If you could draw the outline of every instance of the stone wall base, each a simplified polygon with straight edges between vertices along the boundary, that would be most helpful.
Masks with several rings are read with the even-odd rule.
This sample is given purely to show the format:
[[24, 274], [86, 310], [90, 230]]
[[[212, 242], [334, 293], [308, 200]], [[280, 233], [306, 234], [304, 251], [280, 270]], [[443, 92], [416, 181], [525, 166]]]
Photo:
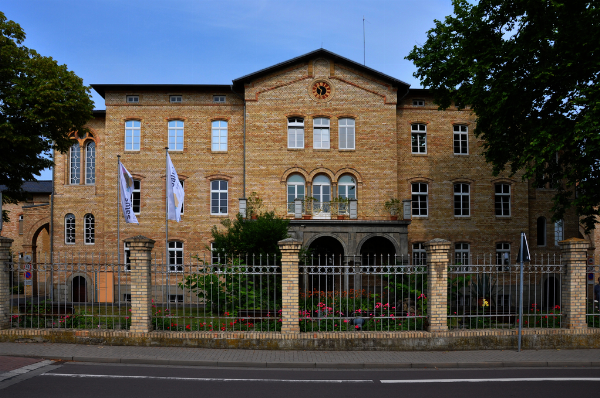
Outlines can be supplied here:
[[[372, 351], [419, 351], [482, 350], [517, 349], [517, 335], [515, 330], [482, 330], [432, 333], [428, 332], [382, 332], [298, 333], [286, 335], [276, 332], [227, 332], [221, 333], [199, 332], [172, 332], [154, 331], [147, 333], [136, 333], [125, 331], [67, 330], [29, 329], [0, 330], [0, 342], [46, 343], [44, 342], [121, 346], [154, 346], [275, 350]], [[531, 329], [523, 332], [523, 349], [579, 349], [600, 348], [600, 330]]]

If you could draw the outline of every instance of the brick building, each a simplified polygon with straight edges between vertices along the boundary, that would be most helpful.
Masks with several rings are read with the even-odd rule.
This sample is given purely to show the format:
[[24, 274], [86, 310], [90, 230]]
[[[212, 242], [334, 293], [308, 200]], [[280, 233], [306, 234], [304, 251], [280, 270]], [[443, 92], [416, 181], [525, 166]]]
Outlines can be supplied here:
[[[226, 85], [129, 85], [98, 84], [91, 86], [105, 99], [106, 111], [95, 111], [88, 136], [74, 134], [71, 152], [57, 156], [55, 172], [54, 251], [103, 252], [124, 252], [123, 243], [117, 242], [117, 155], [135, 179], [133, 203], [140, 225], [120, 223], [120, 240], [139, 234], [156, 240], [155, 252], [165, 254], [165, 147], [169, 146], [171, 158], [184, 185], [186, 195], [181, 223], [169, 222], [169, 249], [173, 258], [210, 254], [210, 227], [239, 212], [240, 200], [255, 191], [268, 209], [291, 219], [290, 233], [320, 253], [359, 254], [382, 253], [423, 256], [423, 243], [436, 237], [451, 241], [456, 261], [466, 262], [470, 256], [509, 254], [515, 259], [520, 231], [527, 232], [532, 252], [558, 252], [558, 240], [581, 235], [577, 217], [572, 213], [561, 224], [550, 223], [552, 189], [536, 187], [533, 182], [505, 175], [494, 177], [481, 154], [481, 142], [473, 136], [476, 117], [469, 109], [439, 111], [427, 89], [410, 89], [407, 83], [321, 49], [242, 77]], [[392, 220], [383, 204], [393, 198], [412, 201], [411, 219]], [[39, 221], [31, 222], [25, 238], [30, 239], [42, 226]], [[296, 208], [294, 199], [314, 198], [312, 203]], [[310, 213], [311, 219], [298, 219], [298, 211]], [[350, 199], [339, 207], [334, 198]]]

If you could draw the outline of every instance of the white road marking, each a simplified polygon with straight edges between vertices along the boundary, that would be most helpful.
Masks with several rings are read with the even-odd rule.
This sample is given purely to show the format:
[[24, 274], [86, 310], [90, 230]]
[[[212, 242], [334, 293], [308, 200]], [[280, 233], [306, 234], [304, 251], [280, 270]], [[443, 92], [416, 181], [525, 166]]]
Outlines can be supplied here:
[[38, 362], [16, 369], [10, 371], [5, 373], [0, 373], [0, 382], [14, 377], [23, 374], [25, 374], [32, 371], [51, 364], [55, 362], [47, 359], [42, 361]]
[[75, 378], [98, 378], [121, 379], [145, 379], [168, 380], [216, 382], [266, 382], [289, 383], [368, 383], [373, 383], [373, 380], [318, 380], [272, 379], [244, 379], [222, 378], [196, 378], [174, 377], [142, 376], [110, 375], [78, 374], [45, 373], [40, 376], [68, 377]]
[[559, 377], [553, 378], [544, 377], [540, 378], [502, 378], [480, 379], [432, 379], [410, 380], [381, 380], [380, 382], [383, 384], [415, 383], [469, 383], [492, 382], [529, 382], [552, 381], [585, 381], [600, 382], [600, 378], [596, 378], [572, 377], [568, 378], [564, 377]]

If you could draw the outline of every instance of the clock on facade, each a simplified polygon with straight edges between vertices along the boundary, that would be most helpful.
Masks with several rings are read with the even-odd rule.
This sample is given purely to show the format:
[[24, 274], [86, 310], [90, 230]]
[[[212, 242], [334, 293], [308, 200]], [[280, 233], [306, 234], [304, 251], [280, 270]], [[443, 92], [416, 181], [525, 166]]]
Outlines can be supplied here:
[[324, 81], [318, 81], [312, 84], [312, 96], [316, 99], [320, 100], [324, 100], [328, 99], [331, 95], [332, 91], [332, 88], [328, 82]]

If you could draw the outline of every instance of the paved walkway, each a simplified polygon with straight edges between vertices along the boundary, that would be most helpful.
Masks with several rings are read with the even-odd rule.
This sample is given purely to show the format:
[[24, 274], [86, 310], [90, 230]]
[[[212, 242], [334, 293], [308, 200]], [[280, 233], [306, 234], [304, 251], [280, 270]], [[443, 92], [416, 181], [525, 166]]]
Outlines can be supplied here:
[[388, 368], [461, 367], [600, 367], [600, 349], [564, 350], [527, 350], [520, 352], [509, 350], [451, 351], [403, 351], [293, 351], [185, 348], [179, 347], [154, 347], [106, 346], [47, 343], [0, 343], [0, 355], [87, 362], [126, 363], [218, 367], [291, 367], [312, 368], [317, 367], [340, 368]]

